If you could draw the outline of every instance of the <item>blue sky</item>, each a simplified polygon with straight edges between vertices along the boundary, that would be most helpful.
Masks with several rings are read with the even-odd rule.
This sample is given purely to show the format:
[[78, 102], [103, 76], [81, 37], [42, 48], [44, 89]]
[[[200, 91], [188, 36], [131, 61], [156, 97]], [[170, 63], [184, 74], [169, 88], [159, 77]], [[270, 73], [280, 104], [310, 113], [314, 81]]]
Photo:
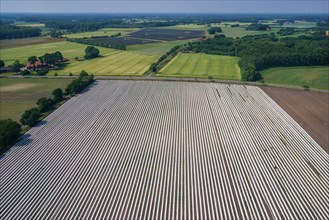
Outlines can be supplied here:
[[1, 0], [1, 12], [78, 12], [106, 12], [110, 13], [119, 12], [117, 13], [124, 12], [128, 13], [133, 12], [146, 13], [176, 12], [209, 13], [291, 13], [328, 13], [329, 4], [327, 0], [315, 0], [311, 1], [307, 0], [296, 0], [292, 1], [278, 0], [274, 1], [268, 0], [248, 1], [250, 0], [216, 0], [204, 1], [196, 0], [192, 1], [188, 0], [171, 0], [167, 1], [155, 0], [141, 1], [137, 0], [125, 1], [118, 1], [106, 0], [98, 1], [86, 0], [82, 1], [76, 0], [71, 0], [67, 1], [63, 0], [39, 0], [35, 1], [23, 0]]

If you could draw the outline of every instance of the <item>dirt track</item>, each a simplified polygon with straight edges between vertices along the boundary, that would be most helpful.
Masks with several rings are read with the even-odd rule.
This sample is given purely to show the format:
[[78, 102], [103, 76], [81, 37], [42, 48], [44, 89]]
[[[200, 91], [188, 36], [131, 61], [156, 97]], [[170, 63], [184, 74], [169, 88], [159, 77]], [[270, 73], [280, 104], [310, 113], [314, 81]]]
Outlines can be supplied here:
[[263, 91], [264, 91], [276, 102], [307, 131], [314, 140], [329, 154], [329, 94], [323, 93], [314, 92], [297, 90], [281, 88], [262, 87]]

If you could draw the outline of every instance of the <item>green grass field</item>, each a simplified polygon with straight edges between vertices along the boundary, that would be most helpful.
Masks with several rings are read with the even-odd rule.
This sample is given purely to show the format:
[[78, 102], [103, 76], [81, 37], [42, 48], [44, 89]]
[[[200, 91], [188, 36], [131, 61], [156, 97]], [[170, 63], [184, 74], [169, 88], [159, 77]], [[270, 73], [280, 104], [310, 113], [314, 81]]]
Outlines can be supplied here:
[[51, 97], [53, 89], [60, 88], [65, 89], [67, 85], [73, 80], [71, 79], [30, 79], [4, 78], [0, 78], [0, 94], [1, 92], [0, 101], [0, 119], [10, 118], [14, 120], [18, 121], [25, 110], [29, 109], [36, 106], [36, 102], [39, 98], [44, 97]]
[[60, 75], [67, 75], [70, 73], [77, 75], [83, 70], [84, 70], [95, 75], [142, 75], [159, 56], [147, 55], [131, 51], [124, 51], [111, 49], [107, 48], [99, 47], [101, 57], [94, 59], [81, 61], [77, 61], [75, 57], [83, 58], [85, 49], [87, 45], [68, 42], [57, 42], [47, 44], [27, 46], [22, 47], [5, 49], [1, 50], [0, 59], [5, 61], [4, 62], [8, 65], [13, 63], [16, 59], [26, 65], [28, 57], [33, 55], [40, 56], [46, 53], [54, 52], [58, 50], [62, 53], [64, 57], [69, 59], [70, 61], [65, 68], [58, 70], [53, 70], [48, 73], [50, 75], [57, 73]]
[[127, 46], [127, 50], [132, 51], [134, 51], [146, 54], [153, 55], [161, 55], [168, 51], [172, 48], [177, 45], [181, 45], [191, 41], [192, 40], [179, 40], [177, 41], [159, 42], [155, 43], [151, 43], [134, 45], [129, 45]]
[[240, 80], [240, 70], [238, 64], [239, 57], [200, 54], [194, 54], [180, 53], [164, 67], [162, 68], [157, 76], [180, 77], [191, 77], [204, 78], [210, 76], [215, 79], [236, 80]]
[[63, 35], [64, 37], [71, 38], [79, 38], [95, 36], [110, 36], [119, 33], [121, 33], [122, 36], [124, 36], [132, 32], [139, 30], [139, 28], [106, 28], [95, 31], [79, 33], [69, 34]]
[[298, 86], [308, 85], [311, 88], [315, 88], [325, 90], [329, 90], [329, 66], [302, 66], [300, 67], [284, 67], [270, 68], [263, 71], [261, 73], [264, 79], [265, 83], [269, 83], [285, 85]]
[[270, 31], [253, 31], [245, 30], [245, 28], [243, 27], [233, 27], [235, 28], [229, 27], [221, 27], [223, 31], [221, 34], [223, 34], [227, 37], [234, 37], [232, 38], [241, 37], [247, 35], [253, 35], [264, 34], [268, 34], [273, 32], [275, 33], [280, 29], [276, 28], [272, 28], [272, 30]]

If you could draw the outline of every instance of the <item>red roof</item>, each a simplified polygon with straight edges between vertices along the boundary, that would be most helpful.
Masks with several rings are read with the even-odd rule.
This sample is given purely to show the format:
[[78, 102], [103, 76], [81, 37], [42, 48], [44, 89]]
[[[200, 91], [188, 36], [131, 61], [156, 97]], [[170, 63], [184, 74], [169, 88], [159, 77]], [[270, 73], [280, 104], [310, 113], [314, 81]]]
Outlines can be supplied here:
[[31, 67], [35, 66], [36, 67], [45, 66], [45, 64], [40, 61], [38, 61], [34, 63], [34, 65], [30, 62], [29, 61], [26, 65], [26, 67]]

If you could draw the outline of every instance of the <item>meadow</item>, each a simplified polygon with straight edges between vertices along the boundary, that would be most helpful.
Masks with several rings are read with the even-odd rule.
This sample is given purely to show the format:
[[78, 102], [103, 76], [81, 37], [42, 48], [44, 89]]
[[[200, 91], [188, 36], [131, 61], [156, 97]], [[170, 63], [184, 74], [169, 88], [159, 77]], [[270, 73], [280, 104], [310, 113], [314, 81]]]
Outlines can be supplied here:
[[0, 94], [1, 92], [0, 101], [0, 119], [5, 119], [10, 118], [18, 122], [25, 110], [29, 109], [36, 106], [36, 102], [39, 98], [44, 97], [51, 97], [53, 89], [60, 88], [65, 89], [67, 85], [73, 80], [71, 79], [30, 79], [26, 78], [22, 79], [12, 78], [0, 78]]
[[84, 51], [87, 45], [69, 42], [55, 42], [57, 43], [52, 43], [35, 46], [27, 46], [16, 48], [5, 49], [1, 51], [0, 58], [2, 60], [8, 65], [12, 63], [16, 60], [19, 60], [22, 64], [26, 64], [28, 56], [40, 56], [44, 54], [59, 51], [63, 54], [64, 57], [70, 59], [69, 63], [64, 66], [66, 67], [56, 70], [52, 70], [47, 74], [52, 75], [56, 73], [60, 75], [67, 75], [70, 73], [77, 75], [83, 70], [96, 75], [141, 75], [148, 69], [152, 62], [156, 60], [158, 56], [147, 55], [131, 51], [124, 51], [107, 48], [99, 47], [101, 57], [95, 59], [78, 61], [76, 58], [82, 59], [84, 55]]
[[176, 41], [160, 42], [155, 43], [141, 44], [131, 45], [127, 45], [127, 50], [134, 51], [146, 54], [153, 55], [161, 55], [168, 51], [175, 46], [184, 44], [189, 42], [192, 40], [180, 40]]
[[261, 73], [264, 79], [265, 83], [279, 84], [281, 85], [302, 86], [306, 85], [312, 88], [320, 89], [325, 90], [329, 90], [329, 66], [302, 66], [298, 67], [284, 67], [270, 68], [263, 71]]
[[239, 57], [202, 54], [180, 53], [158, 72], [160, 73], [156, 76], [176, 77], [189, 77], [204, 78], [210, 76], [215, 79], [236, 80], [240, 80], [240, 70], [238, 64]]

